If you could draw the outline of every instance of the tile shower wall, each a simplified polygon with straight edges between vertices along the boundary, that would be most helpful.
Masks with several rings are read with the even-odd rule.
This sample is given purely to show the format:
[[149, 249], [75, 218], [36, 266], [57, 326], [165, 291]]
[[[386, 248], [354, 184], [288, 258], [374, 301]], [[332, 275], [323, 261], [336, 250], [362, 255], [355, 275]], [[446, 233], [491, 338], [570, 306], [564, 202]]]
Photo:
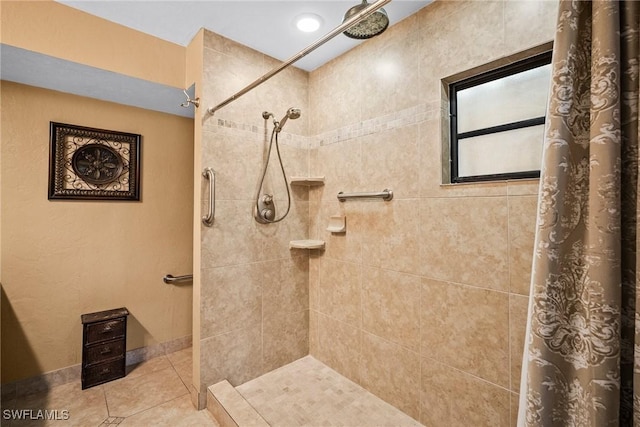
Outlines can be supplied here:
[[[309, 338], [308, 253], [289, 250], [289, 240], [308, 238], [309, 201], [307, 189], [293, 188], [291, 212], [285, 220], [277, 224], [263, 225], [254, 220], [252, 212], [273, 122], [263, 120], [262, 111], [271, 111], [279, 121], [289, 107], [302, 108], [302, 116], [296, 120], [289, 120], [280, 136], [280, 146], [285, 168], [289, 176], [306, 176], [308, 172], [308, 73], [290, 68], [260, 87], [203, 120], [201, 162], [203, 167], [212, 167], [216, 172], [216, 213], [213, 228], [201, 227], [200, 340], [200, 372], [201, 394], [210, 385], [226, 378], [232, 385], [239, 385], [264, 373], [307, 355]], [[204, 32], [204, 70], [202, 96], [204, 105], [215, 105], [276, 65], [276, 60], [210, 32]], [[266, 191], [273, 192], [281, 216], [286, 206], [286, 188], [280, 175], [274, 146], [265, 186]]]
[[[309, 353], [427, 425], [514, 425], [525, 319], [536, 203], [537, 181], [442, 185], [442, 116], [446, 117], [441, 79], [553, 40], [556, 1], [436, 1], [416, 14], [310, 74], [291, 68], [202, 121], [201, 164], [217, 170], [216, 219], [213, 227], [201, 229], [200, 358], [201, 390], [224, 378], [236, 386]], [[302, 108], [302, 118], [288, 122], [280, 142], [288, 175], [326, 175], [324, 187], [292, 188], [293, 206], [288, 218], [277, 225], [256, 224], [251, 213], [271, 127], [260, 116], [265, 109], [279, 117], [291, 106]], [[205, 31], [203, 105], [214, 105], [278, 64], [272, 58]], [[394, 201], [336, 201], [338, 191], [377, 191], [393, 188]], [[326, 252], [290, 252], [288, 241], [308, 237], [326, 240]], [[330, 215], [339, 213], [347, 216], [347, 234], [333, 234], [326, 231]], [[265, 182], [282, 208], [285, 194], [275, 167]]]
[[[537, 180], [442, 186], [442, 116], [446, 117], [441, 79], [551, 41], [553, 37], [557, 7], [556, 1], [437, 1], [387, 31], [310, 74], [309, 85], [311, 123], [310, 173], [326, 176], [326, 185], [312, 189], [309, 201], [310, 237], [326, 240], [326, 251], [309, 257], [310, 338], [311, 354], [428, 426], [500, 426], [515, 425], [535, 219]], [[394, 201], [336, 201], [337, 191], [380, 191], [386, 187], [394, 190]], [[347, 219], [347, 234], [331, 234], [326, 229], [330, 215], [343, 214]]]

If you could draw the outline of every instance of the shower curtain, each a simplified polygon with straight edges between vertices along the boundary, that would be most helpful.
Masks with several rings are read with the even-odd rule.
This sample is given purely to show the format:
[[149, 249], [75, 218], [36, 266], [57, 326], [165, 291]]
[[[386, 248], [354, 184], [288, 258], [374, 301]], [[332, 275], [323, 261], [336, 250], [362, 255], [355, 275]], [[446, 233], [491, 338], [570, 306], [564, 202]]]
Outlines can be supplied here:
[[527, 330], [520, 395], [518, 426], [640, 426], [640, 321], [638, 296], [639, 274], [637, 269], [638, 173], [639, 21], [640, 1], [577, 1], [561, 0], [554, 46], [552, 78], [546, 125]]

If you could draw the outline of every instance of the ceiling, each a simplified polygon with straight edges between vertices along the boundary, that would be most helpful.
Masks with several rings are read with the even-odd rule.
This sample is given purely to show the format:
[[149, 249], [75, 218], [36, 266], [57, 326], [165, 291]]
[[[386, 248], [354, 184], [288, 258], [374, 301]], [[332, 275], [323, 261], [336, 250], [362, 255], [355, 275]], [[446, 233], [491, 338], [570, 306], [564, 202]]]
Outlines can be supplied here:
[[[200, 28], [205, 28], [280, 60], [286, 61], [340, 25], [345, 11], [362, 0], [318, 0], [314, 1], [292, 0], [274, 1], [270, 0], [236, 1], [203, 0], [55, 0], [61, 3], [102, 18], [186, 47]], [[181, 106], [186, 101], [182, 89], [143, 80], [0, 43], [0, 76], [4, 80], [186, 117], [194, 117], [194, 108]], [[311, 71], [363, 42], [350, 39], [340, 34], [295, 63], [294, 66]], [[433, 0], [393, 0], [384, 7], [393, 25], [427, 5]], [[302, 13], [313, 13], [322, 17], [323, 23], [315, 33], [307, 34], [298, 31], [294, 24], [295, 18]], [[193, 98], [193, 86], [188, 91]]]
[[[350, 7], [359, 4], [361, 0], [324, 0], [316, 1], [292, 0], [278, 1], [268, 0], [246, 1], [242, 0], [228, 1], [211, 0], [207, 1], [147, 0], [122, 1], [104, 0], [55, 0], [61, 3], [99, 17], [183, 46], [188, 44], [200, 28], [205, 28], [254, 49], [283, 61], [288, 59], [339, 25], [345, 13]], [[295, 63], [296, 67], [311, 71], [362, 42], [340, 35]], [[393, 0], [384, 7], [390, 19], [390, 25], [395, 24], [428, 4], [432, 0]], [[295, 17], [305, 13], [312, 13], [321, 16], [323, 23], [315, 33], [302, 33], [295, 26]]]

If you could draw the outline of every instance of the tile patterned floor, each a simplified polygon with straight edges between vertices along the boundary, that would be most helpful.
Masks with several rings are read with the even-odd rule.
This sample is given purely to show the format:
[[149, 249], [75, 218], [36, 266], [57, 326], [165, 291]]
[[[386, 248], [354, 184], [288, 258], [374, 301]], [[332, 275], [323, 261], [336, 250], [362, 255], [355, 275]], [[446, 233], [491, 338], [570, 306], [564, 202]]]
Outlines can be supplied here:
[[240, 393], [272, 427], [331, 426], [377, 426], [422, 426], [418, 422], [310, 356], [307, 356], [290, 364], [248, 382], [236, 388]]
[[[79, 381], [55, 387], [46, 392], [4, 402], [1, 410], [20, 409], [58, 411], [59, 418], [63, 418], [63, 411], [68, 411], [68, 419], [19, 421], [15, 420], [0, 419], [1, 426], [21, 426], [38, 427], [45, 426], [84, 427], [117, 426], [136, 427], [159, 426], [220, 427], [207, 410], [197, 411], [193, 406], [186, 384], [191, 384], [191, 348], [168, 355], [152, 359], [135, 366], [126, 377], [82, 391]], [[308, 356], [237, 387], [240, 393], [272, 427], [333, 426], [367, 427], [372, 426], [421, 426], [418, 422], [337, 373], [311, 356]]]
[[[185, 349], [166, 356], [158, 357], [142, 363], [132, 368], [125, 378], [83, 390], [79, 381], [52, 388], [46, 392], [3, 402], [1, 426], [52, 426], [77, 427], [120, 426], [142, 427], [151, 426], [177, 426], [218, 427], [218, 424], [207, 411], [197, 411], [193, 405], [186, 384], [191, 384], [191, 349]], [[58, 420], [7, 420], [4, 415], [6, 409], [32, 409], [35, 418], [37, 410], [58, 411]], [[65, 414], [61, 411], [68, 411], [68, 419], [64, 420]]]

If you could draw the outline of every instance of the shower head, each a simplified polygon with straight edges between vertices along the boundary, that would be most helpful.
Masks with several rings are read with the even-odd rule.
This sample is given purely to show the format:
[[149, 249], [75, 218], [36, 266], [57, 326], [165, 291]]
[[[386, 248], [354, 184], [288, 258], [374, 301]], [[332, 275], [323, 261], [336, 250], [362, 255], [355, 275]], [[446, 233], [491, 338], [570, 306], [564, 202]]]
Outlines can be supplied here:
[[275, 130], [278, 134], [282, 129], [288, 118], [293, 120], [299, 118], [301, 114], [301, 110], [298, 108], [293, 108], [293, 107], [288, 109], [286, 114], [276, 126]]
[[293, 108], [288, 109], [287, 113], [287, 117], [291, 119], [297, 119], [299, 118], [301, 114], [301, 110], [299, 108], [295, 108], [291, 107]]
[[[353, 25], [343, 32], [345, 36], [355, 39], [368, 39], [378, 35], [385, 31], [390, 23], [386, 12], [382, 7], [372, 14], [359, 22]], [[345, 14], [343, 21], [344, 22], [369, 6], [366, 0], [362, 0], [362, 3], [350, 8]]]

